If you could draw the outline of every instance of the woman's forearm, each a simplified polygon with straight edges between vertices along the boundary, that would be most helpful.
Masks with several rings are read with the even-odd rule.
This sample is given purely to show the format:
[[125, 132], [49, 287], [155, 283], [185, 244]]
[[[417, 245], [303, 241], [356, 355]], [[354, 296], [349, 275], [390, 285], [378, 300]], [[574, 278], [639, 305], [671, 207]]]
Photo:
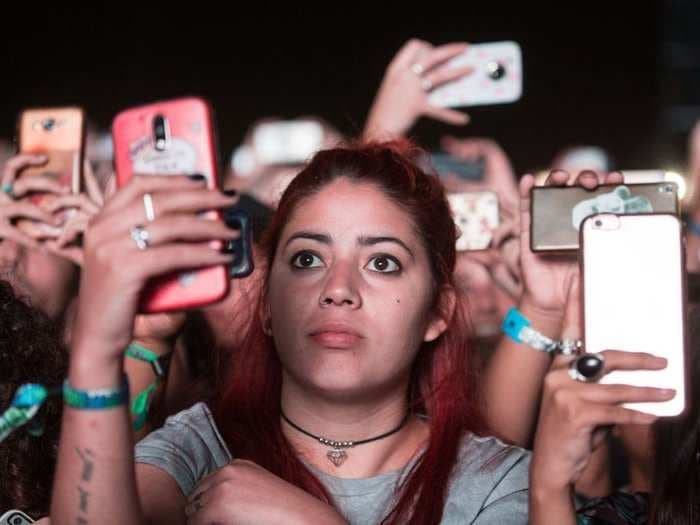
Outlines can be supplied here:
[[[141, 511], [136, 487], [133, 456], [133, 440], [129, 407], [125, 405], [104, 409], [77, 409], [66, 406], [64, 410], [58, 459], [53, 490], [51, 517], [53, 525], [122, 524], [145, 524]], [[94, 359], [84, 359], [79, 348], [75, 348], [72, 355], [69, 382], [72, 387], [80, 390], [118, 387], [123, 382], [123, 368], [121, 360], [97, 363]]]
[[[515, 342], [504, 336], [490, 359], [484, 372], [482, 384], [482, 394], [487, 403], [486, 418], [491, 431], [500, 438], [522, 447], [528, 447], [532, 440], [539, 408], [543, 379], [551, 364], [551, 356]], [[534, 329], [555, 340], [560, 337], [562, 318], [545, 314], [523, 303], [519, 309], [531, 322]]]

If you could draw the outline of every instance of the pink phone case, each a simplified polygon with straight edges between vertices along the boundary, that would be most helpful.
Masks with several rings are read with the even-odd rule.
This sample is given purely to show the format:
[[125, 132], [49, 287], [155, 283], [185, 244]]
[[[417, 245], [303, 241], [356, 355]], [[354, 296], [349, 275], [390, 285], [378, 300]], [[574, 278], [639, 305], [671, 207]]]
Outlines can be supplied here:
[[[200, 173], [206, 177], [210, 188], [217, 188], [217, 170], [213, 120], [210, 107], [204, 100], [192, 97], [166, 101], [129, 109], [117, 115], [113, 124], [117, 181], [120, 187], [126, 184], [134, 174], [177, 174], [182, 175]], [[228, 269], [222, 265], [161, 276], [148, 283], [141, 298], [140, 311], [145, 312], [161, 312], [195, 307], [214, 302], [224, 297], [229, 289]], [[159, 148], [153, 143], [153, 122], [157, 115], [166, 118], [168, 133], [167, 147]], [[206, 216], [216, 220], [219, 214], [211, 212]]]

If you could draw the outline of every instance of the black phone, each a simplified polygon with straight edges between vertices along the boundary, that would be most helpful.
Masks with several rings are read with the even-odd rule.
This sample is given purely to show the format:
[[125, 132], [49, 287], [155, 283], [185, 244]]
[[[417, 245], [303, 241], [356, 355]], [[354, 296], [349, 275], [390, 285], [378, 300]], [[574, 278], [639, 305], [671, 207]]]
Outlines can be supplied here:
[[252, 248], [252, 223], [248, 214], [238, 209], [234, 206], [223, 211], [223, 217], [224, 222], [229, 228], [239, 230], [240, 234], [239, 238], [226, 243], [224, 247], [224, 253], [232, 253], [235, 257], [230, 266], [229, 275], [231, 279], [248, 277], [253, 271], [254, 267]]

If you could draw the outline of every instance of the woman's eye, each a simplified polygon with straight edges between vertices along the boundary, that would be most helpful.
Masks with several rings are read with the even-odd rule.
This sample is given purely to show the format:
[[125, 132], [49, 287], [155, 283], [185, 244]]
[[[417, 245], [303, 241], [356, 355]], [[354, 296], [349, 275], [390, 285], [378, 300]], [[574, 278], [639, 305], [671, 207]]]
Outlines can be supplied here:
[[323, 266], [323, 262], [318, 256], [311, 252], [305, 251], [297, 254], [292, 258], [292, 266], [296, 268], [303, 268], [301, 269], [313, 268]]
[[367, 268], [372, 271], [383, 273], [392, 273], [400, 271], [401, 267], [397, 260], [393, 257], [387, 256], [374, 256], [368, 263]]

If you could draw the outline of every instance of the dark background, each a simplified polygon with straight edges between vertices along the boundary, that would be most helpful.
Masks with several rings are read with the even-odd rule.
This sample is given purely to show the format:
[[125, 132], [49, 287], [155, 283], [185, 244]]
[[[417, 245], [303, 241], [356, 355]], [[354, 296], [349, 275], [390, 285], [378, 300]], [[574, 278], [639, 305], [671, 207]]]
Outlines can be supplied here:
[[224, 156], [229, 154], [254, 119], [267, 115], [287, 117], [318, 113], [348, 134], [360, 130], [387, 63], [406, 40], [415, 36], [437, 44], [460, 40], [481, 42], [511, 39], [520, 42], [524, 59], [524, 96], [517, 104], [471, 109], [472, 123], [461, 129], [422, 120], [412, 133], [426, 146], [435, 146], [440, 135], [449, 132], [462, 136], [490, 136], [499, 141], [510, 154], [518, 172], [545, 166], [560, 148], [574, 144], [597, 144], [609, 149], [619, 168], [684, 168], [685, 137], [698, 112], [696, 33], [700, 15], [700, 2], [689, 0], [609, 2], [568, 2], [566, 8], [528, 2], [492, 2], [424, 5], [404, 3], [404, 9], [381, 15], [376, 11], [380, 4], [328, 4], [324, 9], [299, 2], [282, 9], [277, 3], [259, 2], [242, 7], [238, 4], [162, 3], [160, 8], [111, 3], [113, 7], [33, 6], [3, 22], [0, 135], [12, 136], [17, 114], [25, 106], [81, 104], [95, 123], [108, 128], [114, 113], [128, 106], [184, 94], [202, 94], [214, 103]]

